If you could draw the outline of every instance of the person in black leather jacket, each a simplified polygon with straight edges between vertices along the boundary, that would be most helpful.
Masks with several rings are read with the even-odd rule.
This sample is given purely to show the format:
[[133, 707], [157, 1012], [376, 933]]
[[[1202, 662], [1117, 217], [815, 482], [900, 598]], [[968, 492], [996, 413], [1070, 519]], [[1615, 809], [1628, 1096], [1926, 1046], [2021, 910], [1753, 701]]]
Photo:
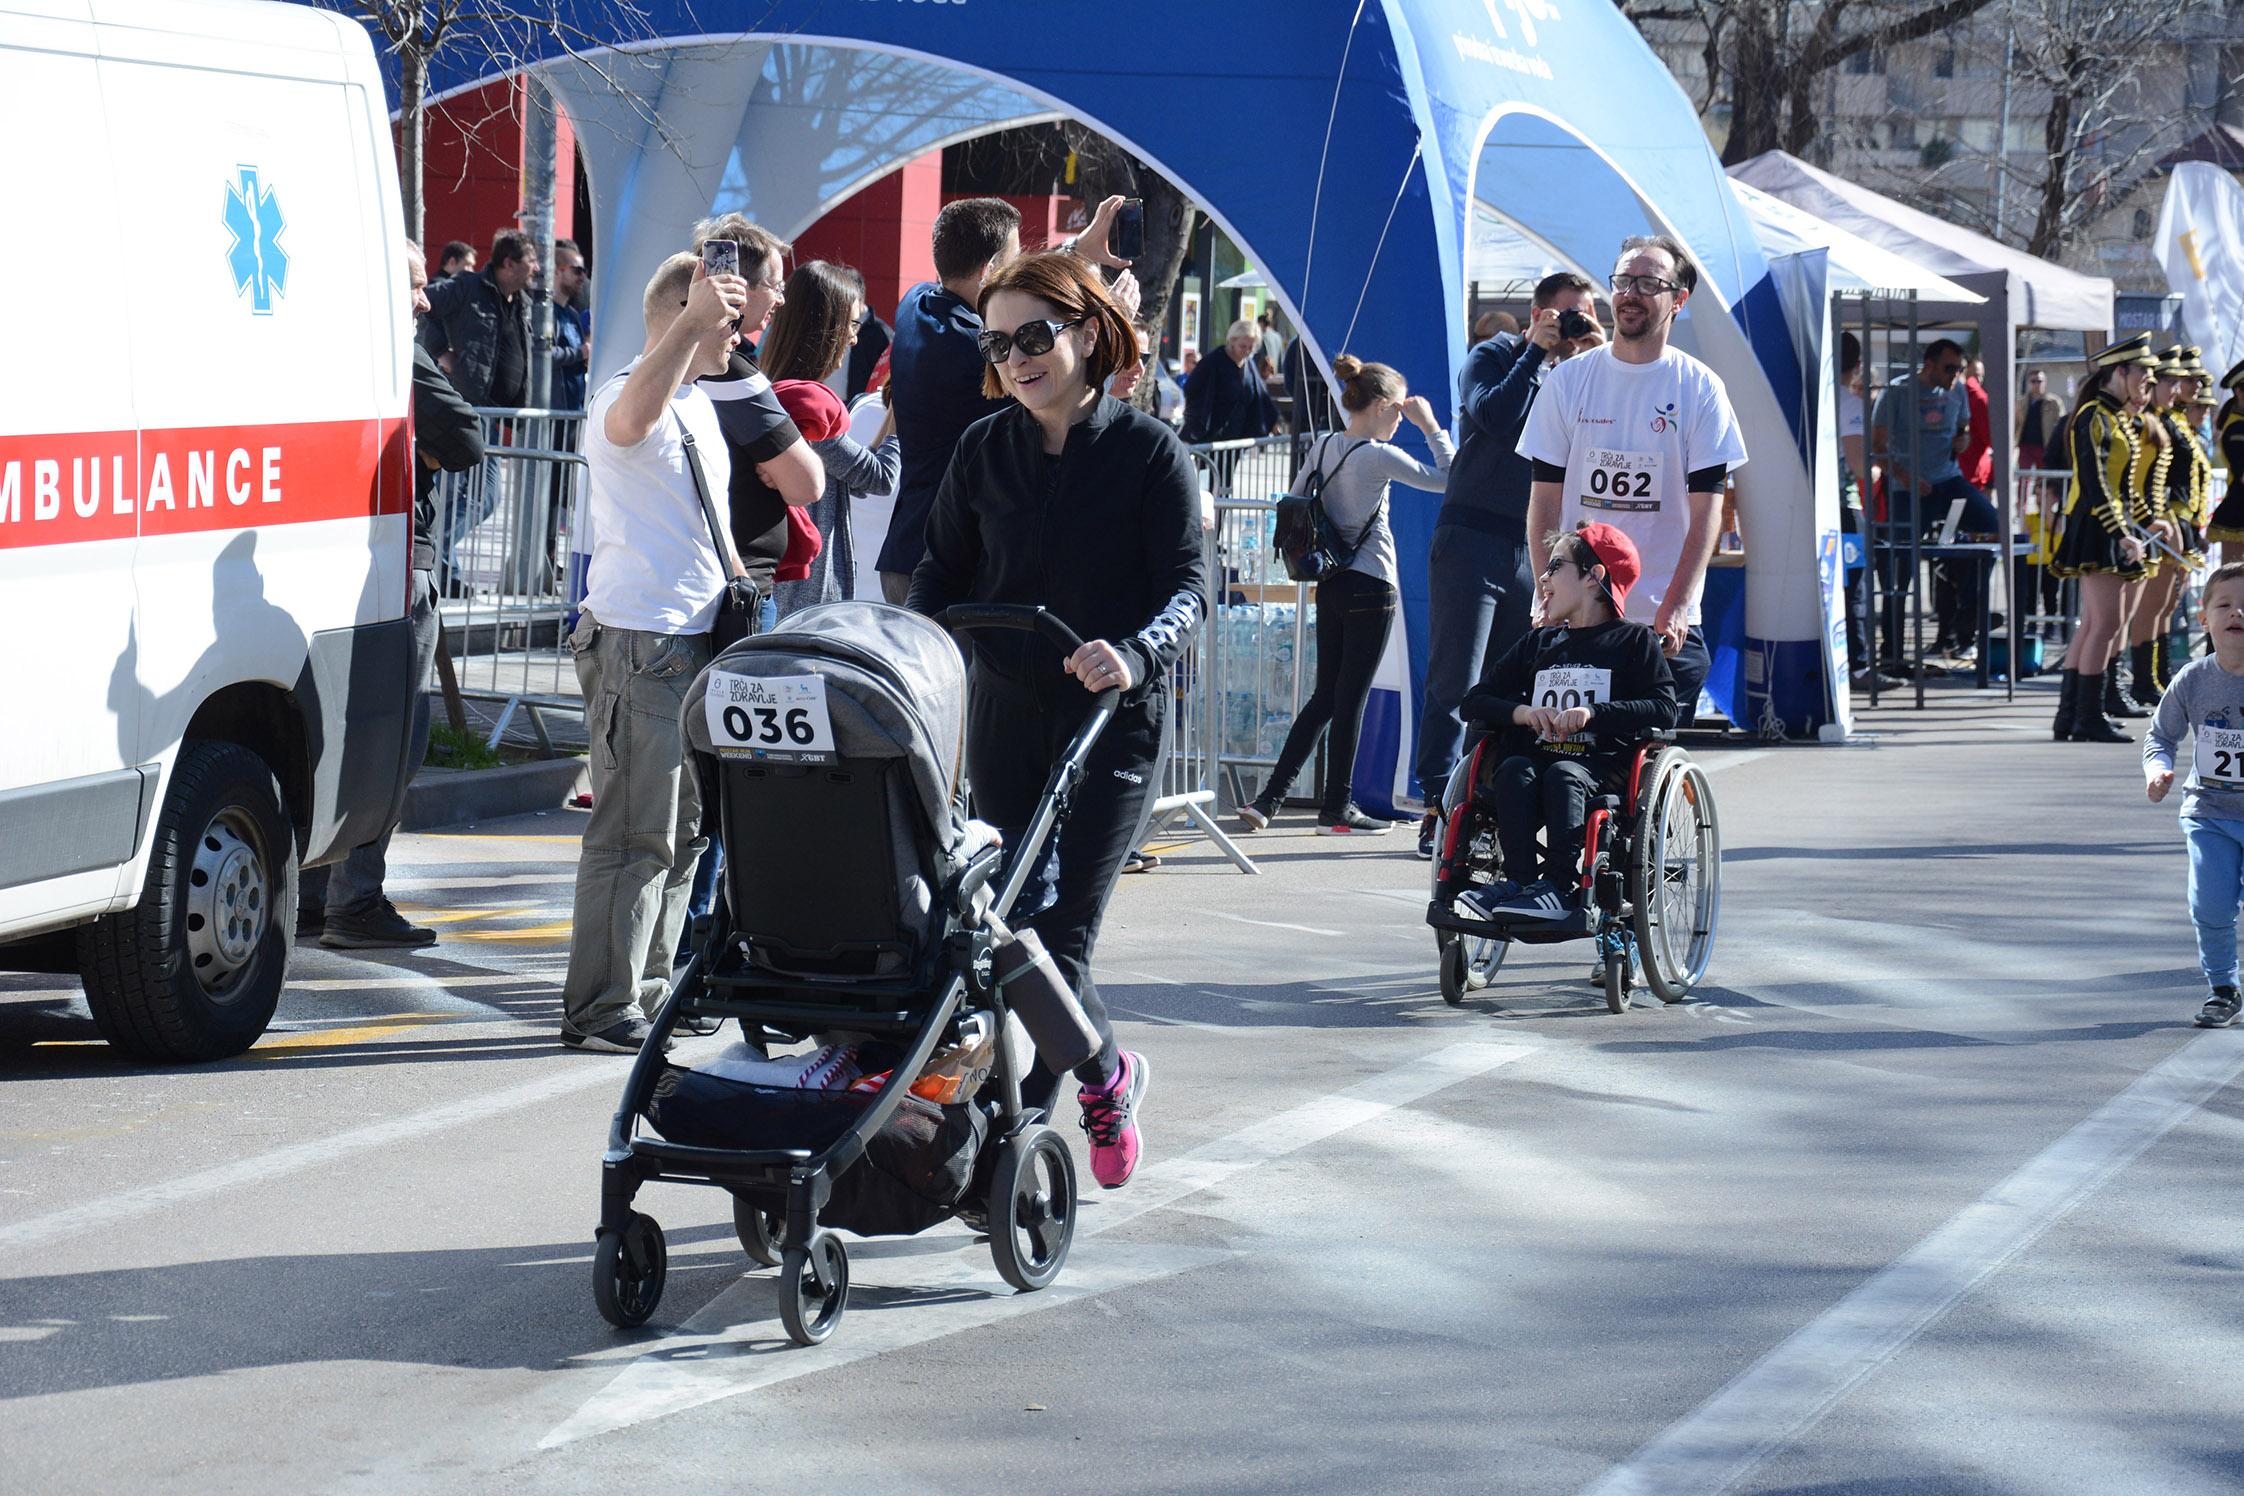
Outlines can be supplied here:
[[[914, 574], [908, 605], [930, 615], [966, 602], [1045, 605], [1088, 643], [1064, 657], [1038, 635], [992, 631], [973, 634], [966, 753], [976, 813], [1016, 842], [1055, 762], [1102, 690], [1120, 690], [1119, 710], [1094, 750], [1053, 854], [1024, 892], [1016, 923], [1035, 928], [1102, 1038], [1100, 1052], [1076, 1070], [1094, 1177], [1111, 1189], [1129, 1180], [1140, 1152], [1135, 1116], [1150, 1072], [1142, 1054], [1119, 1051], [1090, 974], [1091, 952], [1115, 879], [1149, 819], [1169, 749], [1170, 671], [1206, 610], [1207, 576], [1196, 476], [1181, 442], [1165, 424], [1102, 393], [1109, 376], [1142, 356], [1129, 316], [1086, 260], [1060, 252], [1026, 256], [992, 275], [980, 296], [987, 393], [1014, 403], [969, 427], [956, 449], [928, 519], [925, 556]], [[1040, 1068], [1024, 1099], [1048, 1107], [1059, 1081]]]

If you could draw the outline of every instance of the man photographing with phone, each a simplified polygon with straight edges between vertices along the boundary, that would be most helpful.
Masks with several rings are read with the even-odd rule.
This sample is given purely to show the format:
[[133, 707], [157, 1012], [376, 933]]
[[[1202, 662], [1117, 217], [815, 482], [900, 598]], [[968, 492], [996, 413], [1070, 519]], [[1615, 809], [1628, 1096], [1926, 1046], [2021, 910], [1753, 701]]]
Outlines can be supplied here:
[[[1605, 342], [1589, 279], [1564, 270], [1545, 277], [1533, 290], [1528, 327], [1522, 332], [1497, 332], [1471, 350], [1459, 379], [1457, 410], [1458, 445], [1428, 554], [1428, 659], [1415, 771], [1428, 804], [1436, 803], [1458, 759], [1465, 732], [1459, 704], [1492, 662], [1528, 633], [1535, 583], [1526, 540], [1532, 466], [1515, 448], [1550, 369]], [[1430, 859], [1436, 817], [1430, 812], [1421, 821], [1417, 854]]]
[[1642, 582], [1629, 595], [1626, 617], [1651, 625], [1673, 667], [1680, 725], [1689, 723], [1710, 662], [1698, 621], [1705, 573], [1717, 541], [1719, 503], [1726, 475], [1748, 456], [1722, 381], [1702, 363], [1668, 344], [1675, 318], [1696, 287], [1698, 269], [1678, 240], [1664, 234], [1626, 239], [1609, 282], [1613, 292], [1614, 340], [1552, 371], [1524, 427], [1517, 450], [1534, 465], [1526, 528], [1537, 572], [1550, 562], [1542, 538], [1585, 521], [1610, 523], [1628, 534], [1642, 558]]

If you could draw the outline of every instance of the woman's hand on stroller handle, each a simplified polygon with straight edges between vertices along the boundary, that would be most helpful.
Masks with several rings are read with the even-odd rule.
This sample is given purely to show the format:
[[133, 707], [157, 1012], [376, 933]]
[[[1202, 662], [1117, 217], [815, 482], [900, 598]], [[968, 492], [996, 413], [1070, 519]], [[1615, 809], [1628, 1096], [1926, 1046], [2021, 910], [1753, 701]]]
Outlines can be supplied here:
[[1128, 691], [1135, 682], [1134, 673], [1127, 658], [1113, 645], [1102, 639], [1083, 644], [1067, 657], [1064, 668], [1079, 679], [1088, 691]]

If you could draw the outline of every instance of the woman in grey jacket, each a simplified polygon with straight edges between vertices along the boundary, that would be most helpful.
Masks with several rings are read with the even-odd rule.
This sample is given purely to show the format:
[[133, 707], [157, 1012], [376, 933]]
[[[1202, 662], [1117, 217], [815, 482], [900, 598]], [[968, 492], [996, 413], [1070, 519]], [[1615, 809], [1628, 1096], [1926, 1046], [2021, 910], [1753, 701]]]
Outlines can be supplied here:
[[[805, 579], [777, 583], [773, 593], [779, 618], [817, 603], [850, 599], [853, 595], [854, 559], [849, 507], [856, 497], [894, 492], [900, 475], [900, 450], [891, 410], [870, 449], [845, 433], [811, 443], [828, 477], [822, 497], [808, 508], [824, 542]], [[846, 363], [864, 317], [863, 281], [854, 268], [822, 261], [809, 261], [794, 270], [758, 355], [761, 369], [772, 381], [801, 380], [827, 384]]]
[[[1333, 364], [1348, 422], [1342, 431], [1320, 436], [1309, 448], [1292, 492], [1306, 495], [1312, 474], [1323, 473], [1321, 500], [1335, 531], [1355, 548], [1350, 563], [1317, 584], [1317, 686], [1292, 725], [1276, 765], [1257, 798], [1238, 812], [1247, 831], [1266, 826], [1329, 723], [1331, 730], [1324, 789], [1317, 827], [1319, 834], [1352, 835], [1384, 833], [1391, 823], [1367, 815], [1353, 802], [1352, 775], [1366, 700], [1396, 615], [1398, 572], [1387, 503], [1392, 482], [1438, 493], [1445, 488], [1454, 449], [1423, 397], [1412, 397], [1397, 370], [1342, 354]], [[1424, 433], [1435, 462], [1427, 466], [1390, 441], [1406, 417]]]

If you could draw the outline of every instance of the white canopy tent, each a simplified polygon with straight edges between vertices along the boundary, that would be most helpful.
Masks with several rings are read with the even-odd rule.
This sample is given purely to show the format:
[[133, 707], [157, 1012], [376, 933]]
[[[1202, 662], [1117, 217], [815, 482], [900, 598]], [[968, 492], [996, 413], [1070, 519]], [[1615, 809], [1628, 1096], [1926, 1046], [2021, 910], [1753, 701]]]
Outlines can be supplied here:
[[[1923, 299], [1976, 305], [1985, 299], [1910, 259], [1802, 211], [1773, 196], [1733, 179], [1731, 186], [1767, 259], [1818, 249], [1829, 252], [1829, 283], [1837, 290], [1879, 289], [1916, 292]], [[1476, 286], [1528, 287], [1554, 271], [1570, 268], [1564, 260], [1499, 217], [1488, 203], [1476, 203], [1468, 278]], [[1603, 270], [1592, 267], [1593, 279]]]
[[2016, 430], [2014, 359], [2018, 332], [2023, 328], [2108, 333], [2113, 323], [2113, 284], [2109, 279], [2085, 275], [2012, 248], [1818, 168], [1787, 153], [1772, 150], [1728, 169], [1734, 180], [1953, 281], [1983, 300], [1968, 304], [1919, 293], [1918, 310], [1922, 325], [1975, 327], [1987, 369], [1997, 502], [2007, 520], [2014, 487], [2014, 452], [2007, 434]]

